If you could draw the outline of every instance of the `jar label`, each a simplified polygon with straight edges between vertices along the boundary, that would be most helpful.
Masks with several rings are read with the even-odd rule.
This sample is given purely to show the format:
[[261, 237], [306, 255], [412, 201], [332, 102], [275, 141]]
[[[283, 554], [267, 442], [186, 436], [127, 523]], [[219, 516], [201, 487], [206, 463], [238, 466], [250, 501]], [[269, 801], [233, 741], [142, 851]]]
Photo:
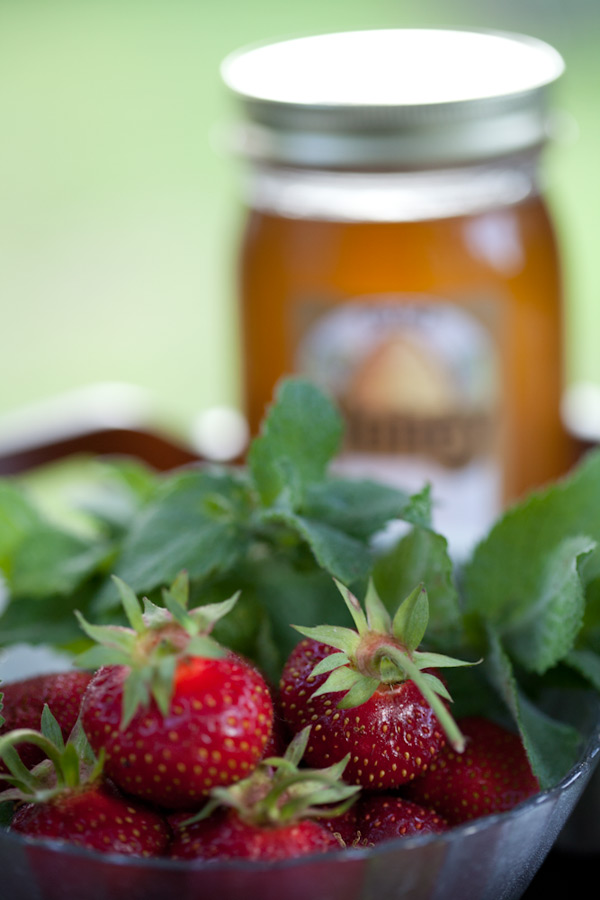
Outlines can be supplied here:
[[296, 348], [296, 369], [334, 396], [346, 420], [345, 450], [336, 464], [338, 469], [358, 476], [379, 478], [415, 492], [426, 484], [431, 482], [437, 517], [433, 524], [453, 542], [460, 554], [489, 526], [500, 510], [501, 487], [498, 460], [500, 381], [498, 353], [491, 327], [480, 317], [487, 304], [479, 304], [477, 317], [468, 306], [421, 296], [367, 296], [336, 306], [318, 302], [305, 305]]

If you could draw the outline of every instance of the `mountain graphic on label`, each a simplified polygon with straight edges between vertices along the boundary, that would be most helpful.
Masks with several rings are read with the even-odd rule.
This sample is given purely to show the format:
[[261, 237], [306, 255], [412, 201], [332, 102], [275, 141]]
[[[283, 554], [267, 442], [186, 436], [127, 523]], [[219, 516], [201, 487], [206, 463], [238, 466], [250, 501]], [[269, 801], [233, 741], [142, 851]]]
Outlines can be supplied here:
[[439, 358], [433, 357], [426, 347], [420, 346], [407, 335], [396, 334], [373, 349], [354, 371], [345, 392], [344, 405], [348, 407], [358, 407], [374, 415], [396, 414], [400, 413], [423, 416], [435, 416], [444, 415], [460, 409], [465, 404], [452, 370]]
[[325, 309], [312, 323], [298, 343], [296, 361], [298, 371], [311, 377], [339, 402], [346, 424], [345, 453], [401, 457], [405, 460], [430, 460], [445, 468], [457, 469], [492, 453], [497, 434], [497, 356], [489, 331], [463, 309], [449, 303], [426, 301], [400, 303], [373, 297], [370, 302], [355, 302], [338, 309]]

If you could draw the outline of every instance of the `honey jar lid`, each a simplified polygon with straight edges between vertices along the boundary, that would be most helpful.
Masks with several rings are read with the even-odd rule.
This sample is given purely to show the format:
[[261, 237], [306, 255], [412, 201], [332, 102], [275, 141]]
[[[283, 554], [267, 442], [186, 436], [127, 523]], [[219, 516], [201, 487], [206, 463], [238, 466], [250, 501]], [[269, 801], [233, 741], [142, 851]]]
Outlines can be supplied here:
[[544, 143], [549, 131], [548, 88], [564, 71], [564, 60], [553, 47], [537, 39], [517, 34], [475, 30], [429, 29], [373, 29], [302, 37], [244, 48], [227, 56], [221, 66], [221, 77], [240, 105], [241, 114], [235, 130], [235, 149], [248, 158], [281, 165], [341, 169], [412, 169], [480, 162], [528, 150]]

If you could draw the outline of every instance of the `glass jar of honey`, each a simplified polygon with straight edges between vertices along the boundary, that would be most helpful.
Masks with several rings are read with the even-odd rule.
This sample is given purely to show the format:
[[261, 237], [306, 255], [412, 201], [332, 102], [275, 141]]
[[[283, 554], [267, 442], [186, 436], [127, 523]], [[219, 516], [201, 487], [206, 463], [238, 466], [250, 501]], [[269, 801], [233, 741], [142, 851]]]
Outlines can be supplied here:
[[561, 420], [563, 321], [561, 274], [554, 229], [540, 185], [540, 156], [548, 135], [548, 91], [563, 71], [563, 58], [545, 43], [518, 35], [470, 31], [402, 29], [342, 33], [295, 39], [239, 51], [223, 61], [222, 75], [241, 108], [236, 135], [246, 166], [248, 213], [240, 249], [240, 310], [244, 402], [251, 433], [256, 432], [278, 380], [285, 374], [304, 374], [333, 396], [346, 418], [345, 445], [336, 466], [346, 474], [378, 478], [413, 492], [431, 483], [436, 527], [446, 535], [456, 556], [466, 553], [508, 503], [565, 472], [572, 462], [572, 447]]

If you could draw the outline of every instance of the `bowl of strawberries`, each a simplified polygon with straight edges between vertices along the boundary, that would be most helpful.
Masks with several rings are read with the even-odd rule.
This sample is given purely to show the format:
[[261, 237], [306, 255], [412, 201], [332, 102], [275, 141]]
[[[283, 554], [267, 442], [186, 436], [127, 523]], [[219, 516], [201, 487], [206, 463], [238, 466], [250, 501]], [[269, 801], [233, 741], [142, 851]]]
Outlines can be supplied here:
[[284, 665], [276, 689], [254, 663], [211, 637], [216, 623], [234, 607], [237, 597], [189, 609], [189, 580], [183, 571], [163, 594], [164, 605], [139, 600], [126, 583], [116, 580], [129, 625], [95, 625], [79, 618], [92, 643], [70, 670], [18, 679], [4, 684], [0, 755], [5, 788], [0, 795], [5, 831], [0, 836], [1, 871], [10, 900], [116, 900], [161, 900], [219, 895], [227, 900], [318, 897], [322, 900], [375, 897], [520, 897], [572, 811], [593, 770], [599, 747], [597, 709], [585, 710], [590, 736], [578, 762], [554, 788], [542, 791], [519, 734], [494, 718], [476, 715], [453, 718], [444, 670], [473, 664], [420, 648], [428, 618], [428, 599], [423, 585], [415, 589], [391, 616], [371, 583], [363, 606], [349, 588], [337, 585], [355, 626], [318, 626], [299, 629], [303, 634]]
[[597, 765], [600, 744], [598, 574], [600, 457], [594, 454], [566, 480], [507, 512], [460, 567], [451, 560], [446, 539], [432, 527], [430, 490], [411, 495], [386, 485], [342, 478], [328, 470], [342, 433], [338, 414], [312, 385], [293, 379], [284, 383], [242, 469], [191, 464], [159, 475], [127, 459], [103, 464], [102, 496], [87, 504], [84, 531], [47, 517], [20, 479], [0, 479], [0, 565], [6, 592], [0, 619], [0, 646], [51, 645], [69, 661], [55, 671], [0, 675], [0, 869], [4, 893], [12, 900], [196, 900], [313, 900], [521, 898], [576, 809]]

